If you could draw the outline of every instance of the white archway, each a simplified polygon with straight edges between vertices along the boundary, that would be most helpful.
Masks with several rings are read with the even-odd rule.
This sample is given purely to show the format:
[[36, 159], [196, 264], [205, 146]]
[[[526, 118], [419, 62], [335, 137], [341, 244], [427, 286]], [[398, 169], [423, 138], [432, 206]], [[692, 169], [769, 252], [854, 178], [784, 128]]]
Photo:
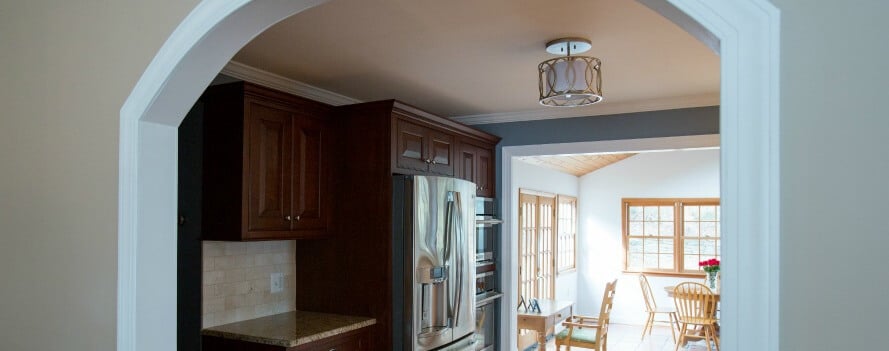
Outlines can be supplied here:
[[[246, 0], [216, 1], [204, 0], [189, 14], [172, 34], [145, 71], [121, 109], [119, 178], [118, 329], [117, 350], [171, 350], [176, 348], [176, 238], [177, 128], [188, 110], [209, 82], [241, 47], [272, 24], [326, 0]], [[744, 233], [722, 239], [730, 250], [723, 252], [725, 276], [737, 277], [723, 282], [723, 349], [730, 351], [745, 349], [778, 350], [778, 271], [772, 268], [779, 267], [778, 99], [779, 15], [777, 10], [765, 0], [668, 0], [720, 39], [722, 75], [721, 119], [723, 226], [724, 233]], [[504, 340], [514, 347], [515, 340]]]

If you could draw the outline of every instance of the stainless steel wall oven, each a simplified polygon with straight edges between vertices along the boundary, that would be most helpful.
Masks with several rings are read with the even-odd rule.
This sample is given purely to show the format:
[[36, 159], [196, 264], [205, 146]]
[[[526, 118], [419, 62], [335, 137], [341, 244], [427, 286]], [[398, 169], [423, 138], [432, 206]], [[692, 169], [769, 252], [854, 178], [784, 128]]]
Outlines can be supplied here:
[[490, 198], [476, 198], [476, 262], [488, 261], [492, 262], [496, 260], [493, 253], [497, 251], [494, 246], [498, 243], [495, 239], [497, 228], [494, 227], [503, 222], [495, 217], [494, 199]]

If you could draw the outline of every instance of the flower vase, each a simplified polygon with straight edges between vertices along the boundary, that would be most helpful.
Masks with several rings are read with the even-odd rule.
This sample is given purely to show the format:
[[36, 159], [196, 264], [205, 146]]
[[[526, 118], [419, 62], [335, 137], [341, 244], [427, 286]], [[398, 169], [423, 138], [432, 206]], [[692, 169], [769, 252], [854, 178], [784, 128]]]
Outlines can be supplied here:
[[707, 272], [707, 284], [710, 289], [715, 291], [717, 289], [718, 283], [717, 285], [718, 275], [718, 271], [714, 271], [710, 272]]

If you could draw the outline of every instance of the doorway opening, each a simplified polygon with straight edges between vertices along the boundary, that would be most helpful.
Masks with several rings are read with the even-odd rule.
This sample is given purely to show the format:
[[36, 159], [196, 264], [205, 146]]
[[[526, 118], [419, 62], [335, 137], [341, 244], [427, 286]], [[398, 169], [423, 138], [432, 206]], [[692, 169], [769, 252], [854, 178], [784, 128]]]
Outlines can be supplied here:
[[[241, 0], [228, 2], [202, 1], [174, 32], [146, 70], [121, 110], [119, 199], [118, 308], [118, 350], [175, 349], [176, 289], [175, 268], [177, 127], [202, 90], [231, 57], [253, 37], [278, 21], [323, 1], [303, 0], [264, 2]], [[738, 277], [723, 284], [723, 315], [734, 322], [722, 325], [723, 346], [726, 350], [755, 349], [778, 350], [778, 271], [770, 268], [778, 266], [779, 191], [778, 186], [778, 63], [779, 13], [765, 1], [734, 2], [730, 1], [673, 0], [674, 7], [701, 23], [720, 40], [722, 69], [721, 138], [724, 232], [746, 233], [724, 242], [731, 249], [723, 253], [726, 274]], [[512, 158], [505, 147], [503, 161]], [[736, 266], [738, 262], [746, 262], [743, 272]], [[740, 314], [740, 306], [745, 306], [746, 313]], [[502, 194], [509, 194], [505, 183]]]

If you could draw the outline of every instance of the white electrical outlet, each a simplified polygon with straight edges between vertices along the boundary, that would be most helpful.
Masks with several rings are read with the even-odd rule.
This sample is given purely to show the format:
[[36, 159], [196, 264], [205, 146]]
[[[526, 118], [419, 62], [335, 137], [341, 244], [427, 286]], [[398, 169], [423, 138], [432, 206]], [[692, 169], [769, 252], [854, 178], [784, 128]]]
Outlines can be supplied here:
[[284, 277], [283, 273], [272, 273], [270, 279], [270, 287], [271, 293], [278, 293], [284, 290]]

